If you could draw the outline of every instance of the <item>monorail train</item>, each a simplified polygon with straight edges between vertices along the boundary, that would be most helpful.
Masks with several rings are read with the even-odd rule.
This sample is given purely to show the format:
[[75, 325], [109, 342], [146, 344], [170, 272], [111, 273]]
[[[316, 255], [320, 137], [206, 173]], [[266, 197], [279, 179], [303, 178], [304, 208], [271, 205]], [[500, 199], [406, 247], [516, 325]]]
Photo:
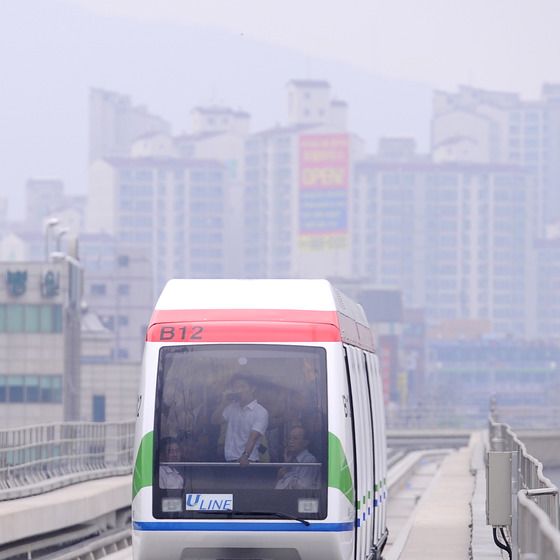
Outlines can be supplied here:
[[345, 560], [380, 559], [387, 538], [386, 517], [386, 446], [382, 388], [372, 335], [362, 308], [324, 280], [172, 280], [167, 283], [155, 307], [147, 333], [137, 414], [135, 461], [133, 480], [133, 552], [135, 560]]

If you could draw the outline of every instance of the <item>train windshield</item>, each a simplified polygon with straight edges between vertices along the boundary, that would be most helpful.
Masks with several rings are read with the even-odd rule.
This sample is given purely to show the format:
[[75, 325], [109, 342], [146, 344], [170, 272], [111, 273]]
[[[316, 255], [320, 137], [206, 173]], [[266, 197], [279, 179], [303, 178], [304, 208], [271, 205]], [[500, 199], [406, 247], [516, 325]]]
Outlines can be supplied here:
[[267, 518], [276, 517], [322, 519], [326, 517], [327, 481], [327, 404], [326, 353], [323, 348], [305, 346], [254, 344], [199, 345], [162, 347], [159, 357], [154, 447], [154, 488], [153, 513], [156, 518]]

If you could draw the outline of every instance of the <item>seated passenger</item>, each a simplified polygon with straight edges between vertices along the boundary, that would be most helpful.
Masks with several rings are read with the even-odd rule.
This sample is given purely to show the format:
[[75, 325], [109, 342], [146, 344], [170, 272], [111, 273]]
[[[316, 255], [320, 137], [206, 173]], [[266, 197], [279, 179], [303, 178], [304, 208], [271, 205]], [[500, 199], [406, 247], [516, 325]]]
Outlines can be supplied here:
[[[176, 468], [169, 465], [160, 464], [159, 473], [159, 487], [162, 489], [182, 489], [184, 485], [183, 478]], [[162, 462], [178, 462], [181, 460], [180, 453], [180, 448], [178, 442], [173, 438], [169, 438], [164, 442], [163, 447]]]
[[[290, 466], [279, 469], [277, 482], [275, 488], [278, 489], [314, 489], [319, 487], [319, 482], [320, 470], [318, 466], [306, 466], [302, 464], [301, 466]], [[315, 456], [309, 452], [307, 448], [309, 444], [305, 429], [301, 426], [296, 426], [290, 430], [284, 456], [284, 461], [291, 463], [317, 463]]]

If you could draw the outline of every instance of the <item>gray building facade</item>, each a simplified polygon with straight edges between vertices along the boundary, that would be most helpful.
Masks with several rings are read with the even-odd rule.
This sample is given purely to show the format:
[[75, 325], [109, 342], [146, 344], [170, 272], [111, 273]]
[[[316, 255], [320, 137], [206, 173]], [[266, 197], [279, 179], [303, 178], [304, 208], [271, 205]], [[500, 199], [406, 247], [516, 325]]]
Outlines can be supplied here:
[[425, 308], [427, 321], [431, 323], [456, 319], [483, 319], [491, 321], [494, 332], [519, 336], [529, 335], [530, 293], [531, 271], [530, 267], [533, 227], [531, 207], [534, 200], [535, 186], [533, 176], [518, 166], [420, 162], [416, 161], [386, 162], [372, 158], [356, 164], [353, 197], [353, 273], [380, 286], [396, 287], [402, 290], [406, 308]]
[[84, 300], [90, 310], [96, 314], [106, 329], [111, 333], [110, 358], [112, 362], [141, 362], [146, 329], [154, 305], [155, 297], [152, 289], [151, 272], [151, 261], [141, 248], [116, 242], [115, 236], [105, 234], [84, 234], [80, 239], [81, 260], [84, 267]]
[[159, 293], [168, 280], [175, 277], [208, 278], [219, 278], [224, 276], [225, 264], [225, 201], [226, 177], [223, 164], [212, 160], [186, 160], [179, 158], [112, 158], [96, 161], [91, 165], [88, 217], [88, 233], [104, 233], [115, 237], [117, 243], [140, 250], [151, 263], [151, 274], [155, 295]]
[[0, 423], [5, 427], [80, 419], [79, 405], [81, 376], [80, 369], [80, 328], [81, 268], [65, 257], [48, 262], [36, 262], [0, 263]]

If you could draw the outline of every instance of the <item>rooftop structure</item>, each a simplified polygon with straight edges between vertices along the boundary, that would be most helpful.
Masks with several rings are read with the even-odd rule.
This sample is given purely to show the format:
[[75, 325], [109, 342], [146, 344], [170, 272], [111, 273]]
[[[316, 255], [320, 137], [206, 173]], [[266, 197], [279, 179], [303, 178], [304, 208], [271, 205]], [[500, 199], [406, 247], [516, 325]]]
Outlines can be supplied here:
[[144, 134], [157, 132], [170, 133], [170, 127], [168, 123], [158, 116], [151, 114], [144, 106], [134, 106], [128, 96], [117, 93], [96, 88], [92, 88], [90, 92], [89, 105], [89, 160], [93, 161], [99, 158], [113, 156], [127, 156], [133, 142]]

